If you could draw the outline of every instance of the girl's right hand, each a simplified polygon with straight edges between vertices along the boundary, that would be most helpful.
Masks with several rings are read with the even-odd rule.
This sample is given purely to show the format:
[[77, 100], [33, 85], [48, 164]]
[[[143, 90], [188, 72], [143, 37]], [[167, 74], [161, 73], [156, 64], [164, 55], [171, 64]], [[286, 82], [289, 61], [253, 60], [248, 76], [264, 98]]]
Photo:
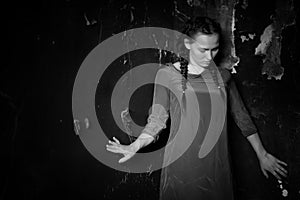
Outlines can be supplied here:
[[109, 139], [109, 143], [110, 144], [106, 145], [106, 149], [111, 152], [115, 153], [119, 153], [124, 155], [124, 157], [117, 162], [122, 163], [126, 161], [135, 155], [136, 151], [134, 149], [131, 145], [124, 145], [120, 144], [120, 143], [114, 136], [113, 139], [115, 141], [110, 141]]

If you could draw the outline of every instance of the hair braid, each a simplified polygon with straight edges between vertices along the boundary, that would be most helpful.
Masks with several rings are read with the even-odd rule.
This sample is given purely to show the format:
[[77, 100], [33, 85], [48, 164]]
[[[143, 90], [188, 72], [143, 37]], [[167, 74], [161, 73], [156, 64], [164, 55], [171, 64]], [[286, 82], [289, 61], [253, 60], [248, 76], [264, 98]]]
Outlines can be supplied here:
[[181, 79], [182, 93], [183, 91], [182, 98], [182, 112], [185, 116], [186, 106], [186, 96], [185, 91], [187, 88], [187, 81], [188, 65], [188, 61], [185, 59], [181, 57], [180, 60], [180, 69], [181, 69], [180, 71], [182, 76]]
[[182, 88], [183, 94], [187, 88], [186, 84], [187, 80], [188, 65], [188, 61], [186, 59], [182, 58], [180, 58], [180, 66], [181, 72], [180, 70], [182, 77], [181, 81], [182, 87]]

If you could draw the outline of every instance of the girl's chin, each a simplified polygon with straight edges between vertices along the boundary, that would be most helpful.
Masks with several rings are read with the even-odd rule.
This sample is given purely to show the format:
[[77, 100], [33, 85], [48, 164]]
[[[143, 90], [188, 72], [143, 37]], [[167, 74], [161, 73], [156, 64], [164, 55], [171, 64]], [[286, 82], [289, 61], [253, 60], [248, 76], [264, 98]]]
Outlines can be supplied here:
[[209, 63], [201, 63], [201, 65], [199, 66], [206, 68], [211, 64]]

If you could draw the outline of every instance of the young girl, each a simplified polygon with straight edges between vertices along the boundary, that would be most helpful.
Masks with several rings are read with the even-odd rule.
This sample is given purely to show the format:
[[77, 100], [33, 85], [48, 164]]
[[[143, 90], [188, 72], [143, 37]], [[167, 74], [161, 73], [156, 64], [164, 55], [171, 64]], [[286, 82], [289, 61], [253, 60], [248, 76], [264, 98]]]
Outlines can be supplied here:
[[[199, 17], [188, 24], [183, 33], [190, 37], [184, 39], [184, 45], [188, 51], [188, 63], [184, 58], [178, 62], [159, 69], [156, 75], [152, 111], [148, 118], [148, 123], [138, 138], [131, 145], [122, 145], [116, 138], [107, 145], [107, 150], [116, 153], [120, 153], [124, 155], [118, 162], [124, 162], [134, 156], [138, 150], [156, 140], [159, 132], [166, 127], [166, 121], [170, 116], [171, 122], [169, 140], [173, 142], [166, 146], [164, 154], [164, 167], [161, 172], [160, 191], [160, 199], [183, 199], [228, 200], [233, 199], [233, 193], [227, 143], [227, 130], [226, 121], [227, 101], [231, 113], [236, 123], [251, 144], [257, 155], [260, 162], [262, 172], [267, 176], [267, 170], [280, 180], [280, 175], [285, 177], [287, 172], [282, 165], [286, 164], [266, 152], [261, 142], [256, 129], [240, 97], [234, 82], [230, 78], [230, 73], [225, 69], [216, 67], [213, 61], [219, 50], [219, 45], [221, 30], [219, 24], [209, 18]], [[158, 83], [164, 83], [167, 88]]]

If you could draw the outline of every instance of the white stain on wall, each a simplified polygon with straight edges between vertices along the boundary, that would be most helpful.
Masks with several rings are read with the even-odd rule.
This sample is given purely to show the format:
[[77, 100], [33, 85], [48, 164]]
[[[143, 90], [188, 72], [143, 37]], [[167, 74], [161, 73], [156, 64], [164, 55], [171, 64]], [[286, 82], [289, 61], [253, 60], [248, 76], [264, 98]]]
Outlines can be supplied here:
[[260, 38], [261, 43], [259, 44], [255, 50], [255, 55], [266, 55], [267, 50], [269, 46], [270, 45], [272, 40], [273, 34], [274, 29], [272, 24], [270, 24], [270, 25], [266, 27], [263, 33]]

